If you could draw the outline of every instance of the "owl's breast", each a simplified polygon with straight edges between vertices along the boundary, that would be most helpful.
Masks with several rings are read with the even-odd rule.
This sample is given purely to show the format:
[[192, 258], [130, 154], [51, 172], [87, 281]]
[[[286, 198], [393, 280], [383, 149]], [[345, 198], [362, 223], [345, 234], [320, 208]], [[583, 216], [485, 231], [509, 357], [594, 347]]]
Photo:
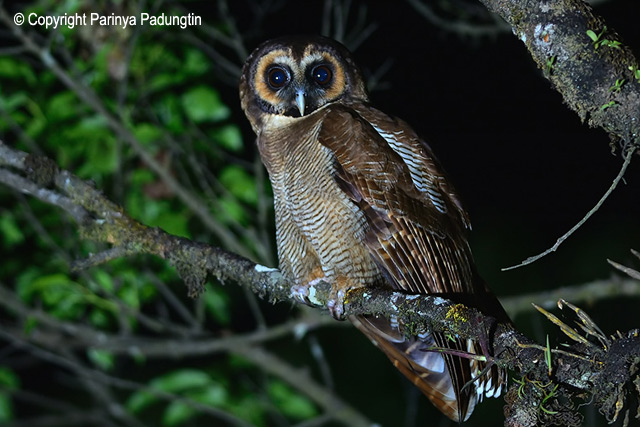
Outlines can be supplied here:
[[363, 286], [379, 280], [380, 274], [364, 242], [368, 227], [365, 215], [351, 199], [340, 188], [335, 178], [337, 163], [334, 153], [317, 140], [322, 123], [322, 110], [303, 118], [290, 119], [286, 126], [269, 126], [260, 134], [258, 144], [262, 158], [269, 172], [274, 194], [278, 251], [281, 269], [300, 283], [308, 282], [322, 275], [330, 281], [347, 280], [349, 287]]

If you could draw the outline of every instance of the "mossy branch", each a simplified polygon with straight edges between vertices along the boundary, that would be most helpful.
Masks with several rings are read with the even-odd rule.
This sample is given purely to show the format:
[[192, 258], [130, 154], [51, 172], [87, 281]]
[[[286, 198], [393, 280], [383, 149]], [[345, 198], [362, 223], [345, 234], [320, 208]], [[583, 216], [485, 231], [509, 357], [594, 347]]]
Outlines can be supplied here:
[[524, 1], [494, 0], [480, 0], [488, 9], [502, 17], [512, 26], [514, 34], [525, 44], [533, 59], [553, 86], [563, 97], [565, 103], [592, 127], [600, 127], [610, 135], [612, 140], [624, 148], [638, 144], [640, 136], [640, 81], [639, 64], [631, 50], [611, 27], [605, 25], [604, 20], [595, 14], [591, 6], [581, 0], [557, 0], [553, 1], [537, 0]]

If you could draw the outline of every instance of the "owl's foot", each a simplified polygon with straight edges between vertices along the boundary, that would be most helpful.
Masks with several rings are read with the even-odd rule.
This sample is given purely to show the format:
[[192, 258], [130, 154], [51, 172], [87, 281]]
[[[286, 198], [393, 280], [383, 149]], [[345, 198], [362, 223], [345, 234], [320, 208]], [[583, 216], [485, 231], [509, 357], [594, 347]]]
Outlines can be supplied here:
[[331, 292], [330, 298], [327, 303], [327, 307], [332, 316], [337, 320], [345, 320], [344, 313], [344, 303], [346, 292], [341, 289], [336, 292], [334, 291]]
[[301, 303], [311, 306], [316, 307], [324, 305], [321, 301], [316, 298], [317, 292], [317, 286], [324, 281], [324, 277], [320, 277], [313, 280], [307, 283], [299, 285], [294, 285], [291, 289], [291, 295], [293, 299]]
[[[296, 285], [291, 288], [291, 296], [297, 301], [312, 306], [324, 306], [323, 302], [317, 298], [317, 286], [321, 283], [326, 283], [324, 277], [321, 277], [313, 280], [305, 284], [300, 285]], [[330, 292], [326, 305], [327, 308], [333, 317], [338, 320], [344, 320], [344, 307], [345, 291], [341, 290], [335, 291], [333, 288]]]

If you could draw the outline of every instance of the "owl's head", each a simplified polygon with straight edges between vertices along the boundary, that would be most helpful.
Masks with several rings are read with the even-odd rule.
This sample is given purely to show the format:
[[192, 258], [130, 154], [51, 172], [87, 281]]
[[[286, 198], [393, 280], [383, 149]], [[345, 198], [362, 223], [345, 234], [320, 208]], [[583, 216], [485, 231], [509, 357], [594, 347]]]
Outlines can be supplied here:
[[349, 51], [341, 44], [331, 39], [319, 36], [292, 36], [274, 39], [264, 43], [254, 50], [245, 63], [240, 82], [240, 95], [242, 107], [255, 130], [259, 129], [261, 120], [266, 115], [282, 115], [292, 117], [301, 117], [312, 113], [326, 104], [340, 100], [354, 100], [367, 101], [367, 96], [362, 76]]

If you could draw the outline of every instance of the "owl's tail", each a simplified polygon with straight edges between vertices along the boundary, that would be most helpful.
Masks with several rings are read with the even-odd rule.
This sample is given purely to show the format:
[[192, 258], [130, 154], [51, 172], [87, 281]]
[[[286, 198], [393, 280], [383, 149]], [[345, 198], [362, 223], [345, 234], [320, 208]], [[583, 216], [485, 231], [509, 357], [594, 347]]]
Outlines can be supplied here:
[[501, 393], [507, 377], [506, 371], [493, 365], [484, 375], [480, 375], [486, 364], [474, 359], [442, 352], [443, 348], [459, 353], [483, 354], [480, 346], [472, 340], [450, 339], [439, 333], [426, 333], [420, 336], [406, 337], [398, 324], [397, 319], [390, 319], [386, 317], [362, 316], [351, 316], [350, 321], [387, 355], [395, 367], [420, 389], [439, 410], [452, 420], [458, 422], [466, 421], [474, 410], [476, 404], [486, 397], [498, 397]]

